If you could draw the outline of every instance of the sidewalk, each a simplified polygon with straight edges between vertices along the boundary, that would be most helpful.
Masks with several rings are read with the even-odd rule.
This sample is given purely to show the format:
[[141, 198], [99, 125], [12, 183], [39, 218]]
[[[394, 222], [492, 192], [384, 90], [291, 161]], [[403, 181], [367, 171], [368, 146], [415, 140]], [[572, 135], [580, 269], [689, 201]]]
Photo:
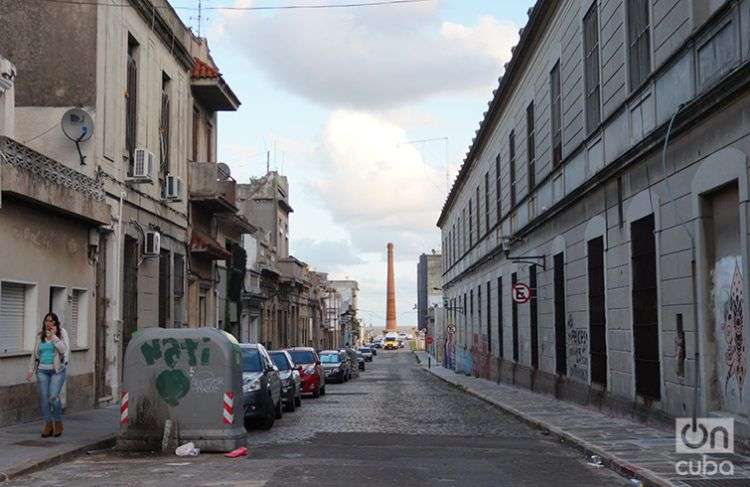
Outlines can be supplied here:
[[40, 438], [42, 422], [38, 421], [0, 428], [0, 482], [68, 460], [77, 455], [89, 450], [108, 448], [114, 445], [114, 440], [119, 428], [119, 405], [114, 405], [106, 408], [94, 409], [70, 414], [63, 417], [65, 429], [61, 437]]
[[734, 475], [729, 477], [718, 474], [712, 477], [690, 476], [680, 476], [675, 471], [675, 463], [686, 460], [700, 460], [700, 455], [679, 455], [675, 453], [675, 440], [674, 431], [654, 427], [626, 419], [608, 416], [592, 409], [524, 389], [456, 373], [439, 365], [432, 358], [432, 367], [427, 369], [427, 352], [414, 352], [423, 368], [439, 378], [460, 388], [494, 405], [536, 428], [547, 430], [553, 435], [570, 443], [590, 455], [599, 455], [606, 466], [630, 478], [638, 478], [646, 485], [685, 487], [714, 486], [750, 486], [750, 458], [740, 455], [723, 455], [710, 458], [716, 461], [731, 460], [734, 465]]

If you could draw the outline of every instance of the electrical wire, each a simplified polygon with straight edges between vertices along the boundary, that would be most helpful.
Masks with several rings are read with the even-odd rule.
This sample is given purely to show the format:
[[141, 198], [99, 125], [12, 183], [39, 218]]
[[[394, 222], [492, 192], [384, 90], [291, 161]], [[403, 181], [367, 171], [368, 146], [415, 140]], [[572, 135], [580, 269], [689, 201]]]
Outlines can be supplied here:
[[20, 142], [23, 144], [27, 144], [45, 135], [60, 125], [58, 121], [56, 123], [44, 131], [38, 134], [27, 140], [23, 141]]
[[[435, 0], [380, 0], [382, 1], [364, 2], [357, 2], [341, 4], [322, 4], [318, 5], [312, 4], [244, 7], [240, 6], [216, 6], [202, 7], [202, 10], [256, 11], [295, 10], [350, 8], [397, 5], [419, 3], [432, 2]], [[26, 0], [31, 1], [71, 5], [84, 5], [114, 7], [133, 7], [129, 3], [109, 1], [85, 0]], [[167, 9], [198, 11], [198, 7], [171, 6], [165, 5], [153, 5], [152, 7], [156, 9]]]

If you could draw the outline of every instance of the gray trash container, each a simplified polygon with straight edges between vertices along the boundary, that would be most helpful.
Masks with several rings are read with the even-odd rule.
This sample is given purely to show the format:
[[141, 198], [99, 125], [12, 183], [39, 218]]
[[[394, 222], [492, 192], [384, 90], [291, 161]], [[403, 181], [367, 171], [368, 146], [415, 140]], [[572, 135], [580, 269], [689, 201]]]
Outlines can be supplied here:
[[120, 430], [117, 447], [124, 450], [161, 450], [166, 424], [171, 423], [170, 446], [192, 442], [203, 451], [227, 452], [246, 444], [246, 432], [243, 425], [241, 358], [239, 344], [233, 336], [221, 330], [211, 328], [177, 329], [147, 328], [132, 338], [127, 348], [124, 359], [124, 375], [121, 396]]

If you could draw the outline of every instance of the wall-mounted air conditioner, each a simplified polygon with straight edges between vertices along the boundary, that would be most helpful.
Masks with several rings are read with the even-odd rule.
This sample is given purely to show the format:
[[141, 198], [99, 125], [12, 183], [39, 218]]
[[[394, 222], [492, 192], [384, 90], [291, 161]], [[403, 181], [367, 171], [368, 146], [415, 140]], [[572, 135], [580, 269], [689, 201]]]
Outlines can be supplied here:
[[132, 168], [129, 180], [133, 182], [153, 182], [155, 161], [155, 157], [153, 153], [144, 148], [138, 148], [134, 150]]
[[164, 199], [171, 201], [176, 202], [182, 201], [183, 195], [183, 182], [180, 177], [171, 175], [167, 175], [165, 179], [164, 185], [163, 192]]
[[155, 231], [147, 231], [145, 233], [144, 256], [148, 257], [159, 256], [160, 252], [160, 233]]

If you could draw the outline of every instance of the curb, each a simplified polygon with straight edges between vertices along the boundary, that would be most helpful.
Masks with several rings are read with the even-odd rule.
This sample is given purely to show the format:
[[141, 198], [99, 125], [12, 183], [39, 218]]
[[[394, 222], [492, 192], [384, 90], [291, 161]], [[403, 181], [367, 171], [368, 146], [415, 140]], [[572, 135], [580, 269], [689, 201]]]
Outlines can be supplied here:
[[546, 431], [563, 442], [568, 444], [587, 455], [597, 455], [601, 458], [603, 465], [624, 477], [631, 478], [636, 478], [644, 482], [644, 487], [676, 487], [675, 484], [651, 471], [626, 461], [584, 440], [561, 429], [534, 418], [514, 408], [496, 401], [479, 392], [454, 382], [427, 369], [417, 355], [417, 361], [421, 366], [421, 368], [435, 377], [515, 417], [524, 423], [538, 430]]
[[55, 465], [69, 461], [91, 450], [96, 450], [112, 448], [115, 444], [116, 440], [116, 435], [104, 438], [82, 446], [78, 446], [58, 454], [36, 461], [32, 461], [20, 464], [5, 472], [0, 472], [0, 483], [12, 480], [18, 477], [32, 473], [49, 467]]

